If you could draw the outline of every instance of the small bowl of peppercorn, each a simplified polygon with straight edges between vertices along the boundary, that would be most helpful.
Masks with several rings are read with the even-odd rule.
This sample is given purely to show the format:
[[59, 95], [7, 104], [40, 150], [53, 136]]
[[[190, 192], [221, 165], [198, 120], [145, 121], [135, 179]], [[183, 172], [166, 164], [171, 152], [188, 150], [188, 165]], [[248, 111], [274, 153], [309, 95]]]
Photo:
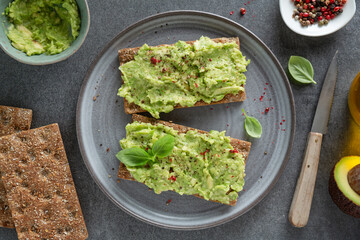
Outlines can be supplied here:
[[279, 2], [281, 15], [286, 25], [293, 31], [301, 35], [311, 37], [318, 37], [327, 35], [336, 32], [347, 24], [354, 16], [356, 9], [356, 5], [355, 0], [280, 0]]

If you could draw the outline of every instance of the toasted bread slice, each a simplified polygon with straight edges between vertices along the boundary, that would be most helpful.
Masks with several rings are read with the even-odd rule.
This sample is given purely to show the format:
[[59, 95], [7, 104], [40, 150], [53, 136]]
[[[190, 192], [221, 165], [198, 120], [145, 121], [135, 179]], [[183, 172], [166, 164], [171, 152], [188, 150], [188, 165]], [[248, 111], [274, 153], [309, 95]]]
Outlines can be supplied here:
[[[199, 130], [189, 127], [172, 123], [166, 121], [158, 120], [140, 115], [136, 114], [132, 114], [132, 121], [135, 122], [135, 121], [145, 123], [150, 123], [154, 125], [157, 124], [162, 124], [166, 126], [170, 127], [176, 130], [180, 133], [185, 133], [190, 130], [197, 130], [199, 133], [206, 134], [208, 133], [205, 131]], [[246, 141], [230, 138], [230, 141], [231, 145], [243, 155], [245, 159], [245, 164], [249, 154], [251, 146], [251, 143]], [[130, 180], [135, 181], [135, 180], [131, 175], [124, 164], [120, 162], [120, 165], [118, 173], [118, 178], [126, 180]], [[236, 199], [235, 201], [231, 201], [228, 205], [235, 206], [236, 204]], [[197, 197], [202, 198], [200, 195], [193, 195]], [[216, 201], [211, 200], [209, 201], [217, 202], [219, 201]]]
[[[220, 104], [235, 102], [241, 102], [245, 100], [245, 91], [242, 91], [235, 95], [231, 94], [227, 94], [222, 100], [218, 101], [211, 102], [210, 104], [206, 103], [203, 101], [199, 101], [195, 103], [192, 107], [209, 105]], [[120, 66], [134, 59], [134, 55], [135, 56], [140, 47], [136, 47], [134, 48], [129, 48], [119, 49], [118, 53], [120, 64]], [[124, 106], [126, 114], [133, 114], [137, 113], [146, 112], [146, 110], [144, 110], [139, 106], [134, 103], [129, 103], [124, 97]], [[220, 38], [212, 39], [214, 42], [219, 43], [236, 42], [240, 49], [240, 42], [238, 37], [233, 37], [231, 38]], [[173, 108], [187, 108], [186, 106], [182, 106], [178, 104]], [[187, 41], [188, 44], [192, 44], [196, 41]], [[159, 46], [165, 46], [168, 44], [158, 45]]]

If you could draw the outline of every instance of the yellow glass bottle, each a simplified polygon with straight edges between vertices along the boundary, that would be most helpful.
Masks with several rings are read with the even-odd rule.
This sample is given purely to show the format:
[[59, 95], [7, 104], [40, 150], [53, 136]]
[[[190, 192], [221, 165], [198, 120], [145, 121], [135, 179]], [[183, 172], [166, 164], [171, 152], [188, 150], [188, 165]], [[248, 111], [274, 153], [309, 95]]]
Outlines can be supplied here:
[[350, 89], [348, 97], [348, 104], [350, 111], [351, 114], [356, 123], [360, 126], [360, 72], [359, 72], [353, 81], [353, 82]]
[[352, 117], [349, 120], [349, 122], [346, 137], [345, 148], [343, 154], [346, 155], [360, 155], [360, 71], [354, 79], [349, 91], [348, 100], [348, 104], [350, 112]]

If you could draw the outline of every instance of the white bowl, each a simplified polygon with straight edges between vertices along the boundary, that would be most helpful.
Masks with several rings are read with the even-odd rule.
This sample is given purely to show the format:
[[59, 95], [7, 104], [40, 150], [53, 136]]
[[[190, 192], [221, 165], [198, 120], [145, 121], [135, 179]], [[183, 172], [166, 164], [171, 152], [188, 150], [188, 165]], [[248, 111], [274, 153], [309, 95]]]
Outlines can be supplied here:
[[320, 26], [320, 25], [316, 23], [309, 26], [302, 26], [298, 20], [296, 20], [292, 17], [293, 11], [296, 7], [293, 1], [289, 0], [279, 0], [280, 10], [283, 19], [286, 25], [293, 31], [301, 35], [312, 37], [317, 37], [327, 35], [333, 33], [337, 31], [346, 25], [353, 17], [355, 13], [356, 9], [356, 5], [355, 0], [348, 0], [343, 9], [343, 13], [340, 14], [333, 19], [329, 21], [329, 23], [325, 25]]

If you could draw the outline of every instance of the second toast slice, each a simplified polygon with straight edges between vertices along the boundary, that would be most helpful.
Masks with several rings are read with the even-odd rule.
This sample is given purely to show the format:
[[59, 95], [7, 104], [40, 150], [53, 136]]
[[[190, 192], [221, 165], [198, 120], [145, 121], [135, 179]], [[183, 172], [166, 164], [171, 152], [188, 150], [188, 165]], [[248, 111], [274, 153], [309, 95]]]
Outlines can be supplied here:
[[[172, 123], [166, 121], [158, 120], [140, 115], [134, 114], [132, 118], [133, 122], [145, 123], [155, 125], [163, 125], [171, 128], [175, 130], [180, 134], [184, 134], [191, 130], [195, 130], [201, 134], [209, 134], [208, 132], [176, 124]], [[240, 153], [244, 159], [244, 164], [245, 164], [250, 151], [251, 143], [246, 141], [238, 140], [239, 139], [230, 138], [230, 143], [234, 150], [232, 151]], [[120, 179], [136, 181], [131, 174], [131, 173], [123, 163], [120, 164], [118, 175]], [[220, 202], [226, 204], [233, 206], [236, 204], [236, 199], [229, 201], [228, 203]], [[192, 194], [197, 197], [204, 198], [198, 194]], [[221, 202], [216, 200], [210, 199], [210, 201]], [[232, 191], [230, 186], [229, 192]], [[205, 151], [204, 153], [204, 159], [205, 157]]]
[[[245, 100], [245, 92], [244, 85], [242, 85], [242, 90], [238, 91], [234, 93], [225, 94], [223, 98], [219, 99], [213, 99], [211, 102], [207, 101], [199, 100], [194, 104], [190, 107], [203, 106], [217, 104], [229, 103], [234, 102], [240, 102]], [[118, 54], [120, 63], [120, 67], [129, 62], [134, 60], [140, 48], [139, 46], [135, 48], [129, 48], [119, 49]], [[124, 106], [126, 114], [131, 114], [145, 112], [148, 110], [145, 110], [134, 102], [129, 102], [125, 96], [124, 101]], [[215, 43], [227, 44], [228, 43], [236, 43], [238, 53], [240, 48], [240, 43], [239, 38], [235, 37], [230, 38], [222, 38], [210, 39]], [[178, 103], [173, 106], [173, 108], [184, 108], [189, 107], [184, 104], [182, 105]], [[214, 63], [215, 60], [210, 58], [211, 59], [205, 59], [205, 61], [209, 60], [208, 63], [204, 62], [206, 68], [208, 64]], [[195, 41], [187, 41], [186, 44], [194, 45]], [[159, 45], [155, 47], [174, 46], [174, 44], [168, 45]], [[160, 64], [161, 60], [155, 60], [154, 65]], [[229, 81], [225, 76], [220, 82], [225, 81], [223, 82]], [[188, 62], [188, 60], [183, 58], [183, 62]], [[190, 90], [193, 83], [189, 83]], [[245, 64], [245, 68], [248, 63], [248, 60]], [[167, 67], [162, 70], [167, 71]], [[218, 66], [213, 67], [218, 69]], [[148, 91], [148, 88], [143, 90]], [[195, 83], [196, 87], [199, 86]], [[156, 116], [151, 113], [154, 117]], [[124, 81], [121, 82], [124, 84]]]

